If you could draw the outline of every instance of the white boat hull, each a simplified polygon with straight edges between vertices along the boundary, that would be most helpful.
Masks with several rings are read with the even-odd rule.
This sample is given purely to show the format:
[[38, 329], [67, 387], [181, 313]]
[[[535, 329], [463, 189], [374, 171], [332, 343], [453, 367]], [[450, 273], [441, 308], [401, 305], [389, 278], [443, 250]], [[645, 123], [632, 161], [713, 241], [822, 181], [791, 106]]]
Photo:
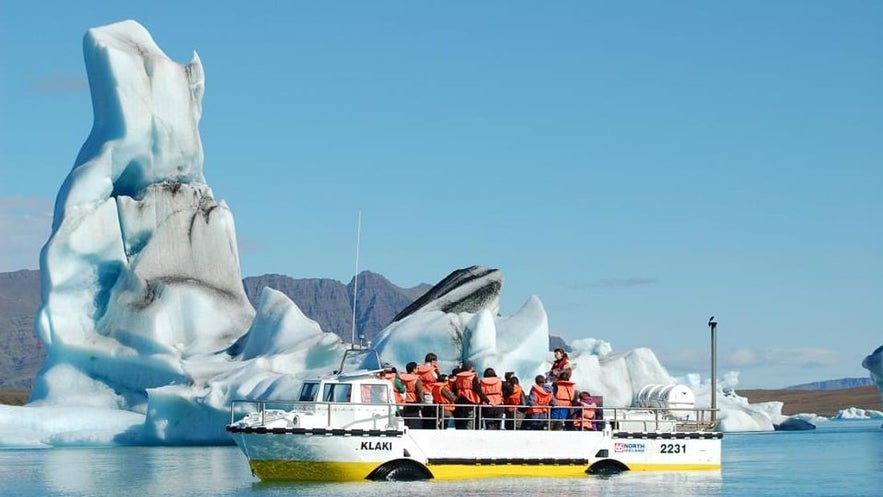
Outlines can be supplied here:
[[[591, 472], [670, 470], [720, 470], [721, 434], [711, 432], [654, 433], [633, 433], [605, 431], [422, 430], [405, 428], [401, 430], [251, 429], [231, 428], [231, 435], [246, 455], [253, 473], [262, 480], [301, 480], [346, 481], [372, 479], [457, 479], [483, 477], [540, 476], [584, 476]], [[390, 470], [399, 472], [389, 476]]]

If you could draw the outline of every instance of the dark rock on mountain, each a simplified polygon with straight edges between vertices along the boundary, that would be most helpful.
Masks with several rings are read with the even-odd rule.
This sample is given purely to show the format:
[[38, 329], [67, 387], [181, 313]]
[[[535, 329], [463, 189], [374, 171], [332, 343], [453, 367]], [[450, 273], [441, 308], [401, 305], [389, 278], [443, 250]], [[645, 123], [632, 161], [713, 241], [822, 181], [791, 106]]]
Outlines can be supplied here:
[[554, 350], [557, 348], [561, 348], [567, 352], [571, 352], [572, 348], [566, 342], [564, 339], [558, 336], [550, 335], [549, 338], [549, 350]]
[[[275, 274], [256, 277], [248, 277], [243, 280], [246, 295], [253, 305], [257, 305], [263, 287], [270, 287], [288, 295], [308, 317], [318, 322], [322, 330], [334, 332], [347, 342], [352, 338], [352, 328], [353, 314], [352, 297], [355, 278], [346, 285], [339, 281], [328, 279], [296, 279], [282, 275]], [[356, 335], [363, 334], [367, 340], [373, 340], [374, 336], [392, 321], [394, 316], [430, 288], [426, 283], [410, 288], [401, 288], [392, 284], [384, 276], [368, 271], [364, 271], [358, 274], [358, 282], [356, 304]]]
[[474, 313], [488, 307], [498, 307], [500, 294], [503, 283], [503, 274], [497, 269], [492, 269], [479, 266], [473, 266], [454, 271], [394, 317], [393, 322], [400, 320], [418, 311], [436, 310], [453, 313], [466, 312]]
[[45, 347], [37, 338], [34, 332], [34, 319], [41, 302], [40, 283], [40, 272], [36, 270], [22, 270], [13, 272], [0, 273], [0, 389], [30, 389], [32, 379], [44, 360], [46, 353]]

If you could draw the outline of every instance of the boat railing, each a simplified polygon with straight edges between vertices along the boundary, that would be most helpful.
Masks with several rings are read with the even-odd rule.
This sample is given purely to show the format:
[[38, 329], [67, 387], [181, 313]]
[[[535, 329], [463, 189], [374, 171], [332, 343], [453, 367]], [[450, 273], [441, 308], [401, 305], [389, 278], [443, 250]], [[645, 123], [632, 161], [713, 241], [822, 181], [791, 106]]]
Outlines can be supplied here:
[[396, 428], [403, 424], [411, 429], [486, 429], [525, 430], [604, 430], [638, 432], [708, 431], [713, 429], [714, 410], [709, 408], [670, 408], [551, 406], [537, 407], [525, 405], [421, 404], [362, 403], [276, 400], [270, 401], [236, 400], [231, 404], [230, 425], [246, 420], [252, 425], [265, 426], [287, 415], [303, 413], [323, 417], [327, 427], [347, 429], [352, 426], [369, 424], [375, 429]]
[[345, 429], [357, 426], [363, 427], [367, 424], [373, 429], [387, 429], [397, 427], [399, 423], [398, 408], [395, 404], [377, 403], [325, 402], [276, 400], [270, 401], [234, 400], [231, 405], [230, 425], [234, 425], [243, 421], [252, 426], [265, 426], [283, 418], [293, 422], [293, 416], [299, 415], [322, 416], [325, 421], [325, 426]]

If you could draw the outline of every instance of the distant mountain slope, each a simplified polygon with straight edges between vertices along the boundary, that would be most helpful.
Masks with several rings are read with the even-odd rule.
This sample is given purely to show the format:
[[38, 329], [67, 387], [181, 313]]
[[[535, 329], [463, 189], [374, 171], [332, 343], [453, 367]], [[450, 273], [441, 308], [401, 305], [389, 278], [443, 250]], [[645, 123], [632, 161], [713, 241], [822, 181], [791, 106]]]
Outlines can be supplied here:
[[[41, 303], [40, 270], [22, 270], [13, 272], [0, 273], [0, 389], [29, 389], [34, 376], [45, 359], [46, 349], [34, 334], [34, 319]], [[309, 318], [318, 321], [323, 330], [333, 331], [346, 340], [350, 340], [352, 327], [352, 281], [347, 285], [332, 279], [295, 279], [281, 274], [244, 278], [243, 285], [249, 299], [255, 306], [265, 285], [287, 294]], [[410, 288], [401, 288], [394, 285], [381, 275], [367, 271], [359, 273], [356, 323], [358, 330], [364, 332], [367, 339], [372, 339], [399, 312], [429, 289], [431, 285], [423, 284]]]
[[834, 416], [839, 410], [854, 407], [867, 410], [881, 410], [881, 394], [873, 385], [853, 388], [830, 390], [737, 390], [737, 394], [747, 398], [750, 403], [756, 403], [772, 401], [783, 402], [782, 414], [791, 415], [801, 413], [813, 413], [823, 416]]
[[868, 377], [860, 377], [858, 378], [845, 378], [828, 380], [791, 386], [785, 388], [789, 390], [833, 390], [848, 389], [872, 385], [873, 381]]
[[[243, 281], [246, 294], [253, 305], [257, 307], [263, 287], [270, 287], [286, 294], [309, 317], [317, 321], [323, 330], [334, 332], [347, 341], [351, 340], [353, 314], [352, 299], [354, 280], [345, 285], [341, 282], [329, 279], [297, 279], [276, 273], [255, 277], [247, 277]], [[372, 340], [403, 309], [427, 291], [431, 286], [425, 283], [411, 288], [401, 288], [388, 281], [384, 276], [364, 270], [358, 276], [356, 320], [357, 333], [364, 333], [366, 340]]]
[[41, 302], [40, 285], [40, 272], [36, 270], [20, 270], [20, 271], [0, 273], [0, 389], [21, 389], [30, 388], [32, 378], [41, 365], [46, 353], [44, 345], [36, 337], [34, 331], [34, 319]]

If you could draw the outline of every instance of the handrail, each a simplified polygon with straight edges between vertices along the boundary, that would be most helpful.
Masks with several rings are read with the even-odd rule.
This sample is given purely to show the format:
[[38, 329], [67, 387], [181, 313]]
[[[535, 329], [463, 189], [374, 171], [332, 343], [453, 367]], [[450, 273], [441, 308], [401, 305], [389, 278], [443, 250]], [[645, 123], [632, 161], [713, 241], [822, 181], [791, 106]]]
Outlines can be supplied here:
[[[327, 427], [334, 424], [334, 414], [342, 412], [354, 412], [354, 408], [383, 408], [390, 419], [399, 418], [407, 425], [409, 421], [423, 429], [445, 429], [455, 424], [458, 429], [493, 429], [499, 422], [499, 429], [520, 430], [538, 429], [543, 430], [574, 430], [574, 418], [586, 408], [579, 406], [536, 406], [512, 404], [490, 405], [456, 404], [402, 404], [275, 400], [233, 400], [230, 409], [230, 425], [236, 424], [238, 418], [253, 412], [260, 412], [261, 424], [265, 424], [265, 413], [270, 410], [294, 411], [296, 407], [305, 412], [325, 411]], [[643, 425], [643, 431], [704, 431], [713, 429], [714, 409], [699, 408], [606, 407], [596, 406], [594, 418], [590, 420], [592, 430], [601, 430], [608, 427], [615, 431], [634, 425]], [[529, 418], [522, 412], [532, 407], [544, 409], [537, 418]], [[404, 407], [419, 408], [416, 415], [405, 416]], [[560, 419], [554, 418], [551, 414], [555, 410], [567, 413]], [[454, 407], [450, 416], [444, 415], [445, 408]], [[500, 408], [501, 413], [488, 413], [489, 408]], [[247, 405], [253, 406], [251, 412], [246, 409]], [[334, 409], [344, 407], [350, 409]], [[580, 417], [580, 425], [584, 420]]]

